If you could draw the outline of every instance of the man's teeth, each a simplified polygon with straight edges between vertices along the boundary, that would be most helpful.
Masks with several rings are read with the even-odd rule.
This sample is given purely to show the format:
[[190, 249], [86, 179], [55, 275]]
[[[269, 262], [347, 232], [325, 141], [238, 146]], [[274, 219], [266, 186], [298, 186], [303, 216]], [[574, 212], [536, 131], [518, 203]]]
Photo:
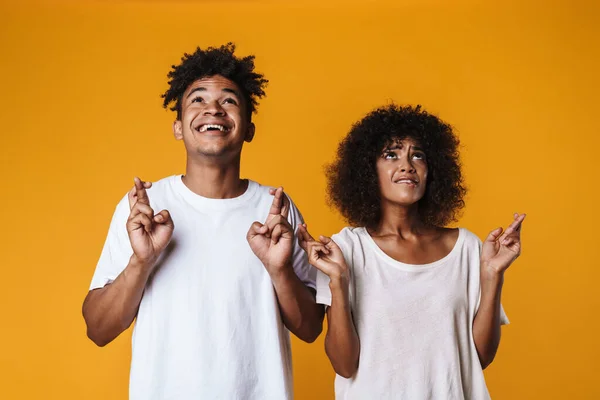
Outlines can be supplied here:
[[207, 125], [203, 125], [199, 128], [199, 132], [204, 132], [208, 130], [209, 129], [217, 129], [222, 132], [228, 131], [227, 130], [227, 128], [222, 125], [212, 124], [205, 124]]

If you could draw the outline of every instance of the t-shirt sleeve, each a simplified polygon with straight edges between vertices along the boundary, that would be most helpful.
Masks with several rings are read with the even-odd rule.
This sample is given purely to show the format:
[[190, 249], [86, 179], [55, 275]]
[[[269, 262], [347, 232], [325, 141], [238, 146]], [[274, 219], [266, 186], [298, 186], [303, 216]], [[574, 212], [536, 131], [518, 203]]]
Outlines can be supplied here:
[[323, 304], [327, 306], [331, 306], [331, 299], [332, 297], [330, 287], [329, 288], [330, 279], [327, 275], [317, 269], [316, 286], [316, 302], [319, 304]]
[[[506, 314], [502, 305], [501, 303], [500, 305], [500, 325], [506, 325], [510, 324], [510, 322]], [[479, 308], [481, 296], [481, 292], [480, 290], [476, 307], [475, 314], [476, 315]]]
[[108, 234], [93, 276], [90, 287], [90, 290], [101, 288], [114, 281], [117, 277], [126, 267], [133, 252], [130, 243], [126, 228], [126, 224], [130, 211], [127, 196], [125, 196], [119, 203], [116, 208], [109, 228]]
[[292, 260], [294, 271], [300, 280], [307, 286], [313, 289], [316, 289], [316, 274], [317, 270], [310, 265], [308, 258], [305, 252], [298, 243], [297, 236], [297, 230], [299, 225], [304, 223], [303, 217], [291, 199], [288, 197], [290, 201], [290, 209], [288, 221], [294, 230], [294, 234]]
[[510, 324], [510, 322], [504, 310], [502, 305], [500, 305], [500, 324], [502, 325], [506, 325]]

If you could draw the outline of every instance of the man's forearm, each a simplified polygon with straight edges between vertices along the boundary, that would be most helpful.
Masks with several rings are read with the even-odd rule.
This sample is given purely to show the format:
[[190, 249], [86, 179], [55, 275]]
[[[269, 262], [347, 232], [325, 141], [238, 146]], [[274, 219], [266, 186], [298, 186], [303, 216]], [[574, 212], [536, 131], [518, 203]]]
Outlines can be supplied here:
[[99, 289], [90, 290], [84, 301], [82, 311], [87, 327], [87, 334], [90, 339], [99, 346], [103, 346], [109, 343], [130, 326], [135, 318], [151, 268], [144, 264], [136, 261], [133, 255], [128, 265], [113, 282]]
[[482, 272], [481, 281], [481, 297], [478, 311], [474, 321], [473, 330], [473, 335], [476, 347], [482, 368], [486, 368], [493, 360], [499, 346], [501, 332], [500, 321], [501, 295], [504, 277], [503, 274], [489, 273]]
[[304, 341], [310, 343], [314, 341], [321, 333], [324, 314], [324, 310], [323, 306], [316, 303], [314, 292], [302, 283], [299, 278], [295, 274], [291, 265], [277, 276], [271, 276], [277, 297], [283, 321], [287, 328], [299, 338]]

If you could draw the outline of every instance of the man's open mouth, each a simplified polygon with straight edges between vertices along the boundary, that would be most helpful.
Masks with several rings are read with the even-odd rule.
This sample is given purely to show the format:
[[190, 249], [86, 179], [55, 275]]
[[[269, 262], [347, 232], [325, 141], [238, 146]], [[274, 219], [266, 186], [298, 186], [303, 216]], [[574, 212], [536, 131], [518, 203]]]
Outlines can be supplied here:
[[197, 131], [201, 133], [203, 132], [212, 131], [229, 132], [230, 128], [224, 125], [216, 124], [204, 124], [197, 127], [196, 128]]

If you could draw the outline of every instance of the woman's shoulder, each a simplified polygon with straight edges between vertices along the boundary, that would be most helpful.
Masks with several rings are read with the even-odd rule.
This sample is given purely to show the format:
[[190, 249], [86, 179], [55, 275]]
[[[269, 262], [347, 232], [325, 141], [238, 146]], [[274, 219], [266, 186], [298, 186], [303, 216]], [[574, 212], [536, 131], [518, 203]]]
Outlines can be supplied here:
[[357, 227], [347, 226], [342, 229], [337, 233], [332, 235], [332, 239], [343, 249], [341, 250], [349, 249], [353, 248], [355, 244], [359, 243], [361, 240], [361, 236], [364, 235], [365, 229], [364, 227]]
[[466, 228], [462, 227], [459, 228], [460, 235], [463, 237], [465, 244], [477, 245], [478, 247], [481, 243], [480, 239], [477, 235]]
[[354, 238], [358, 238], [363, 232], [366, 229], [363, 227], [356, 227], [348, 226], [343, 228], [337, 233], [332, 235], [332, 238], [336, 237], [337, 238], [344, 240], [353, 240]]

